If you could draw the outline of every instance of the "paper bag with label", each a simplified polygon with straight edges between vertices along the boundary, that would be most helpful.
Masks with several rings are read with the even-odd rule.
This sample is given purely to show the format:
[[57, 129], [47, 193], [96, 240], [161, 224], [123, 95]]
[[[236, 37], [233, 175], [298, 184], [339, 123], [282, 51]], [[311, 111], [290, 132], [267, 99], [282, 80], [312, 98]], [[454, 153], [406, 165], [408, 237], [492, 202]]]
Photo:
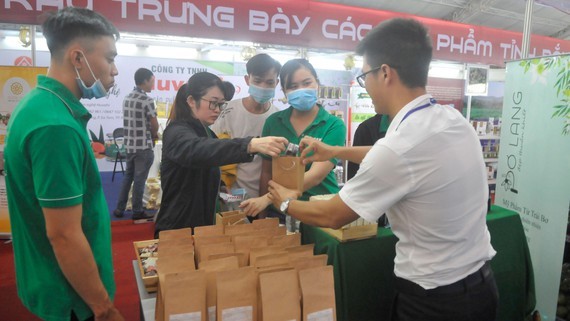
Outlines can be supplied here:
[[262, 303], [262, 313], [264, 321], [301, 320], [301, 296], [297, 272], [293, 270], [280, 271], [282, 272], [264, 273], [259, 275], [261, 301]]
[[246, 267], [238, 269], [218, 272], [217, 277], [217, 321], [223, 321], [235, 320], [246, 321], [257, 321], [257, 275], [254, 267]]
[[272, 158], [272, 180], [283, 186], [287, 188], [296, 190], [303, 191], [305, 167], [301, 162], [301, 158], [299, 157], [287, 156]]
[[185, 272], [175, 273], [165, 275], [165, 281], [163, 289], [164, 295], [164, 320], [169, 321], [181, 320], [196, 321], [207, 321], [206, 306], [206, 275], [204, 271], [189, 271]]
[[206, 276], [207, 288], [206, 299], [208, 318], [209, 321], [216, 321], [217, 291], [217, 272], [227, 270], [233, 270], [238, 268], [238, 259], [235, 257], [226, 257], [228, 258], [217, 259], [206, 261], [201, 263], [200, 270], [206, 271]]
[[302, 295], [302, 301], [303, 321], [336, 321], [336, 312], [333, 270], [333, 266], [324, 266], [315, 268], [299, 270], [299, 277]]
[[164, 298], [165, 276], [172, 273], [175, 273], [195, 270], [194, 256], [193, 251], [189, 253], [179, 253], [175, 255], [169, 255], [162, 253], [157, 262], [158, 277], [159, 279], [158, 283], [157, 296], [155, 308], [155, 317], [156, 321], [164, 321]]

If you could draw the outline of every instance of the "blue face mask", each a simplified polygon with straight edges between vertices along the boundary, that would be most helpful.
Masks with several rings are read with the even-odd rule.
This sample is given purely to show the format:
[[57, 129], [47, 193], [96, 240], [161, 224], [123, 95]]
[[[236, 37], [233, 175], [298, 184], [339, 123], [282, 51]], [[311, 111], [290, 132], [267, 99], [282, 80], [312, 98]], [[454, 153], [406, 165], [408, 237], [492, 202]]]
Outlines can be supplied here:
[[274, 97], [275, 93], [275, 88], [265, 88], [253, 85], [251, 85], [250, 84], [248, 92], [256, 102], [260, 104], [264, 104], [269, 101]]
[[292, 91], [287, 94], [288, 103], [297, 110], [302, 111], [307, 111], [311, 109], [315, 105], [317, 101], [317, 90], [310, 88], [304, 88]]
[[107, 91], [100, 80], [96, 78], [85, 56], [82, 52], [88, 67], [93, 77], [96, 81], [88, 88], [80, 77], [78, 70], [75, 68], [77, 75], [76, 82], [80, 89], [82, 94], [82, 98], [88, 99], [105, 97], [107, 95]]

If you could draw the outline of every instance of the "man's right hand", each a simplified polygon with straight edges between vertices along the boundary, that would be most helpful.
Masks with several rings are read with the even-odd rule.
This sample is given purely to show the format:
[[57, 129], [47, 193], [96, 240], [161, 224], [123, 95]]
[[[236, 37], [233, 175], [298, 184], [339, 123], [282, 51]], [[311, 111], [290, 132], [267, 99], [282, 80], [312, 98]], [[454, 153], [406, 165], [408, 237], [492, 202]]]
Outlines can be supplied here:
[[301, 151], [301, 156], [303, 164], [307, 164], [313, 162], [323, 161], [327, 161], [336, 157], [336, 153], [335, 146], [331, 146], [324, 143], [314, 138], [306, 136], [302, 138], [299, 144]]

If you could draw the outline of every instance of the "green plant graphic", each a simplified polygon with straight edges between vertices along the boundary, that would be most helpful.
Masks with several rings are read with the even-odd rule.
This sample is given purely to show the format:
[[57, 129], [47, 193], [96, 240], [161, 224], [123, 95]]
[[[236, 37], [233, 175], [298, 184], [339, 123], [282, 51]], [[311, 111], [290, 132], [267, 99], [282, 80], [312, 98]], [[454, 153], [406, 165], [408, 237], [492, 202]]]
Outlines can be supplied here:
[[521, 61], [519, 65], [524, 68], [525, 75], [530, 70], [533, 74], [532, 83], [537, 81], [545, 83], [545, 77], [548, 72], [557, 72], [556, 76], [557, 80], [554, 86], [556, 90], [559, 99], [559, 104], [553, 106], [554, 110], [551, 118], [562, 118], [563, 120], [562, 135], [570, 135], [570, 59], [558, 57], [545, 57], [522, 61]]
[[103, 131], [102, 125], [100, 125], [100, 127], [99, 136], [97, 137], [93, 131], [89, 130], [91, 136], [92, 142], [96, 142], [100, 143], [104, 145], [105, 143]]

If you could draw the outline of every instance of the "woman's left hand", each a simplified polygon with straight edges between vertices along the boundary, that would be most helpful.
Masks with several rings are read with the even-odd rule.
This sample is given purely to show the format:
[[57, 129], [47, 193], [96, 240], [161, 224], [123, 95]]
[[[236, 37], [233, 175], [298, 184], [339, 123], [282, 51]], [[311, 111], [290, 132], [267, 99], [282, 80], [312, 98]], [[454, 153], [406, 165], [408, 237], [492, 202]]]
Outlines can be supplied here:
[[248, 199], [240, 203], [239, 207], [244, 211], [247, 216], [251, 216], [255, 217], [256, 216], [268, 206], [272, 203], [271, 202], [268, 197], [268, 194], [267, 194], [260, 197]]
[[267, 184], [269, 184], [268, 188], [269, 194], [268, 192], [268, 197], [276, 208], [279, 208], [282, 202], [288, 198], [297, 199], [302, 193], [296, 190], [288, 189], [279, 184], [272, 180]]
[[267, 136], [268, 137], [254, 138], [250, 141], [248, 149], [248, 153], [262, 153], [268, 155], [272, 157], [277, 157], [281, 152], [285, 150], [288, 141], [285, 137]]

